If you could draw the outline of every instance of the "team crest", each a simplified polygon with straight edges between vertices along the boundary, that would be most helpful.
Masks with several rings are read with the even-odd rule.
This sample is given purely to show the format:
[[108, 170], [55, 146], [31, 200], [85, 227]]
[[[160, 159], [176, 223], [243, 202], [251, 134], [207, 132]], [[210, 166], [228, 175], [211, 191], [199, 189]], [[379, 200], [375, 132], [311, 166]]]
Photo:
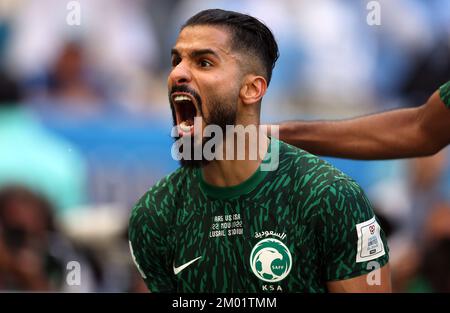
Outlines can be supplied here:
[[281, 242], [279, 239], [267, 238], [259, 241], [253, 248], [250, 255], [250, 263], [253, 273], [260, 279], [267, 282], [277, 282], [283, 280], [290, 272], [292, 265], [292, 257], [290, 252], [286, 245]]

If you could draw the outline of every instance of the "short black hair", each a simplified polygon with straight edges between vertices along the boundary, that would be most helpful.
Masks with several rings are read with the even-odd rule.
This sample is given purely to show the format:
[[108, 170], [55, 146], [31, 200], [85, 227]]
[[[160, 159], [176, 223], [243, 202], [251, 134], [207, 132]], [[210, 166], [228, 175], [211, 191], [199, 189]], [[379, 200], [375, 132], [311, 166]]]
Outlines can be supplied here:
[[223, 26], [229, 30], [231, 34], [232, 47], [237, 50], [248, 52], [259, 59], [264, 68], [267, 81], [269, 85], [272, 75], [272, 71], [279, 56], [278, 46], [274, 36], [269, 28], [261, 21], [249, 15], [244, 14], [232, 11], [228, 11], [220, 9], [209, 9], [200, 12], [190, 18], [181, 28], [182, 31], [186, 26], [207, 25]]

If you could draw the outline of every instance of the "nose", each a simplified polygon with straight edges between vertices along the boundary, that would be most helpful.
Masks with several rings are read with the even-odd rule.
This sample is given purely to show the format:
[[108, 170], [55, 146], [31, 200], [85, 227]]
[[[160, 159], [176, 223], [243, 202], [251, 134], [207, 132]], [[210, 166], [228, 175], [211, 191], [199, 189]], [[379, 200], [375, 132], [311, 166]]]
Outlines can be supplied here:
[[187, 64], [183, 62], [181, 62], [173, 68], [169, 75], [169, 79], [173, 85], [177, 85], [189, 83], [191, 80], [191, 73]]

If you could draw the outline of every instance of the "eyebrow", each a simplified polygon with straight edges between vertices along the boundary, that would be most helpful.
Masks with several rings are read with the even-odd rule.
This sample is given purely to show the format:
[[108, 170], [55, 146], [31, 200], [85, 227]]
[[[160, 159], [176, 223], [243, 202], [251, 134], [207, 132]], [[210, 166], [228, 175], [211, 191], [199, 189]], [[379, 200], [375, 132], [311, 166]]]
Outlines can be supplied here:
[[[219, 59], [221, 58], [219, 56], [214, 50], [210, 49], [198, 49], [200, 50], [195, 50], [189, 53], [192, 58], [196, 58], [200, 56], [207, 55], [211, 55]], [[171, 50], [171, 55], [174, 56], [179, 56], [180, 54], [178, 50], [174, 48], [172, 49]]]

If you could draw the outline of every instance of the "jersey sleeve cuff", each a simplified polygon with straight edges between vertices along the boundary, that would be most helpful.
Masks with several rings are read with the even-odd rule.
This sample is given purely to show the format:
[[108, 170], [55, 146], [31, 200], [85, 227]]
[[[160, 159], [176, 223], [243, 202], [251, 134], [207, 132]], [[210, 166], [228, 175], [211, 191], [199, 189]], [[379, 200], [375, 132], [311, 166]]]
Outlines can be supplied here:
[[440, 87], [440, 97], [446, 106], [446, 107], [450, 109], [450, 81]]
[[[361, 267], [360, 267], [349, 273], [345, 273], [345, 274], [333, 277], [329, 277], [328, 276], [327, 281], [336, 281], [345, 280], [358, 277], [364, 275], [366, 275], [377, 269], [380, 269], [386, 265], [389, 261], [389, 256], [387, 252], [385, 255], [379, 258], [374, 260], [361, 263]], [[372, 263], [375, 262], [377, 263]]]

